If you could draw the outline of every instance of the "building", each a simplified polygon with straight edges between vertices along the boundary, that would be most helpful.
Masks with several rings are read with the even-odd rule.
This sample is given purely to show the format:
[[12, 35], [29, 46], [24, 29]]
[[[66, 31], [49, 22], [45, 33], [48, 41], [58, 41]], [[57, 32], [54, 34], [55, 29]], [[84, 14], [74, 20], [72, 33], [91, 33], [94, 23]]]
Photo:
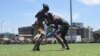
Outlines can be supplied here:
[[32, 27], [33, 26], [28, 26], [26, 27], [22, 27], [18, 28], [19, 36], [27, 38], [33, 38], [34, 30]]
[[78, 27], [83, 28], [84, 27], [83, 23], [77, 23], [73, 22], [72, 25], [74, 27]]
[[[92, 42], [93, 40], [93, 29], [89, 27], [84, 27], [83, 23], [73, 23], [72, 26], [72, 35], [74, 36], [78, 36], [79, 39], [79, 35], [81, 38], [81, 40], [79, 41], [84, 42]], [[27, 26], [29, 27], [24, 27], [18, 28], [19, 34], [19, 36], [22, 36], [26, 38], [33, 38], [34, 30], [31, 26]], [[70, 36], [70, 34], [71, 27], [69, 27], [69, 30], [67, 35]], [[78, 38], [73, 38], [73, 39], [77, 39]], [[70, 39], [71, 42], [73, 40], [71, 39]], [[68, 37], [70, 38], [72, 37]]]
[[[72, 30], [72, 35], [73, 36], [78, 36], [76, 35], [81, 36], [81, 41], [84, 42], [93, 42], [94, 38], [93, 40], [93, 29], [89, 27], [83, 27], [85, 26], [81, 23], [73, 23], [72, 25], [72, 29], [70, 27], [69, 30], [68, 34], [70, 37], [70, 30]], [[73, 39], [73, 37], [72, 37], [71, 42]], [[74, 39], [75, 39], [75, 38], [74, 37]]]
[[98, 30], [97, 30], [93, 32], [94, 34], [93, 33], [94, 41], [94, 42], [99, 43], [100, 43], [100, 29]]

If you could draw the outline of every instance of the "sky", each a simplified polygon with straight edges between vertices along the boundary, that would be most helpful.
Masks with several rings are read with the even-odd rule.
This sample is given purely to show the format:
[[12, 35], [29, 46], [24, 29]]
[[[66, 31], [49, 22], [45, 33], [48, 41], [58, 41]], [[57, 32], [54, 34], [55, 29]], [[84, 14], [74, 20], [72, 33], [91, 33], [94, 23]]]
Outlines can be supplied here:
[[[42, 9], [42, 5], [43, 3], [48, 4], [48, 5], [50, 8], [49, 12], [52, 12], [53, 14], [61, 16], [63, 18], [70, 23], [70, 5], [69, 1], [71, 0], [0, 0], [0, 32], [7, 32], [14, 33], [18, 34], [18, 28], [21, 27], [27, 26], [31, 26], [34, 22], [36, 20], [35, 15], [38, 11]], [[84, 27], [90, 26], [94, 30], [100, 29], [100, 24], [99, 26], [100, 22], [100, 0], [72, 0], [72, 8], [73, 22], [79, 22], [84, 24]]]

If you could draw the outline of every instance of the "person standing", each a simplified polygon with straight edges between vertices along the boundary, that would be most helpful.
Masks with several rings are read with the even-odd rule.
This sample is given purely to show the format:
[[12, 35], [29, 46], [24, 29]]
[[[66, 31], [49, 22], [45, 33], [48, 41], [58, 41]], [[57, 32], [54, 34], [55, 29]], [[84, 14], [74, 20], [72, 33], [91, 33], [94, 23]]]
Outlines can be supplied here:
[[[43, 9], [38, 12], [35, 16], [37, 19], [34, 25], [33, 26], [37, 33], [36, 34], [34, 37], [34, 40], [36, 40], [36, 42], [33, 48], [33, 51], [40, 51], [40, 46], [41, 42], [43, 39], [45, 35], [44, 27], [43, 22], [44, 22], [46, 13], [49, 11], [49, 6], [47, 4], [43, 4]], [[40, 35], [38, 38], [37, 35]], [[37, 41], [36, 39], [37, 37]]]
[[[51, 26], [55, 28], [55, 31], [53, 33], [56, 38], [62, 46], [62, 50], [66, 49], [69, 50], [70, 49], [68, 45], [67, 40], [66, 41], [65, 37], [68, 31], [69, 27], [69, 26], [68, 22], [59, 16], [55, 15], [51, 14], [53, 13], [48, 13], [46, 18], [47, 24], [46, 22], [47, 25], [54, 24], [54, 26]], [[60, 36], [63, 41], [63, 43], [60, 41], [58, 36], [60, 33]], [[64, 44], [64, 45], [63, 46], [63, 44]]]

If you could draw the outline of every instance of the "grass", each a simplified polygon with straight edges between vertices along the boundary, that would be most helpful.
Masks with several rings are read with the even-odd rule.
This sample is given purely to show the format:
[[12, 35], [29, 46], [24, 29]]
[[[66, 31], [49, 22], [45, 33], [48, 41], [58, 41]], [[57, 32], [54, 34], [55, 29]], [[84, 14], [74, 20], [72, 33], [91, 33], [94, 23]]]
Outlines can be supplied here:
[[71, 50], [60, 51], [61, 47], [60, 44], [53, 44], [41, 45], [41, 51], [38, 51], [34, 52], [32, 50], [33, 46], [34, 45], [30, 44], [25, 45], [27, 44], [19, 45], [0, 45], [0, 56], [100, 56], [100, 44], [99, 43], [97, 44], [69, 44]]

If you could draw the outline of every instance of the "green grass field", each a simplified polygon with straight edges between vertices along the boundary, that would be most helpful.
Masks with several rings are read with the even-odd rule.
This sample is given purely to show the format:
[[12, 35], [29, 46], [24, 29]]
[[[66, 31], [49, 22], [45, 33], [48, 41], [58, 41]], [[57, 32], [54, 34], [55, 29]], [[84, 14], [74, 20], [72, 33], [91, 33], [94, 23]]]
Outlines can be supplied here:
[[70, 50], [60, 51], [61, 47], [60, 44], [51, 44], [41, 45], [41, 51], [32, 52], [34, 51], [32, 51], [33, 45], [31, 44], [26, 44], [28, 45], [22, 44], [24, 45], [17, 45], [19, 44], [15, 45], [0, 45], [0, 56], [100, 56], [100, 44], [99, 43], [97, 44], [69, 44], [70, 48]]

